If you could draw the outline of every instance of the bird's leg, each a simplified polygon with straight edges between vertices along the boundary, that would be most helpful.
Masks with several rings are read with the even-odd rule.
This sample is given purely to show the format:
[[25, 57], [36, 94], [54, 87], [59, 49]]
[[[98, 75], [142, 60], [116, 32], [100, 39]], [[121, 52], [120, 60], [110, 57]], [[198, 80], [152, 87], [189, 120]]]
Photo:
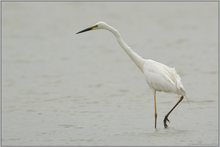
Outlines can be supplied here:
[[164, 121], [164, 127], [167, 128], [168, 127], [167, 122], [167, 121], [170, 122], [168, 118], [168, 117], [170, 114], [182, 100], [183, 100], [184, 96], [181, 96], [181, 98], [179, 100], [172, 109], [168, 112], [163, 121]]
[[157, 115], [156, 102], [156, 91], [154, 91], [154, 104], [155, 118], [155, 127], [156, 129], [157, 121]]

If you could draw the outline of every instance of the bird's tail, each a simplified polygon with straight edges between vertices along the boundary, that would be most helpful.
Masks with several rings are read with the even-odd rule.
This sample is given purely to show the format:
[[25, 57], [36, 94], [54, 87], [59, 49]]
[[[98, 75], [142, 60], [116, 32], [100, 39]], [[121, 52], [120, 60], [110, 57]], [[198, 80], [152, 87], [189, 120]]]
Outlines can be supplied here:
[[188, 104], [190, 104], [190, 100], [189, 100], [187, 95], [186, 94], [182, 96], [184, 97], [184, 98]]

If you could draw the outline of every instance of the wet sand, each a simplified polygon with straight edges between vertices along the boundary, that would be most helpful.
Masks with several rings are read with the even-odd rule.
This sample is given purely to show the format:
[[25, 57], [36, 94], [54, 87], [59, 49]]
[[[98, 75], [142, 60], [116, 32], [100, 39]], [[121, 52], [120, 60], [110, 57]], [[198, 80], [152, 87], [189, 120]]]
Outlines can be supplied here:
[[[164, 146], [179, 145], [218, 145], [218, 67], [217, 3], [192, 3], [151, 2], [109, 3], [88, 2], [84, 3], [77, 2], [73, 3], [23, 3], [3, 2], [3, 28], [2, 71], [3, 75], [2, 102], [2, 131], [3, 145], [143, 145], [147, 146], [156, 145]], [[150, 58], [176, 68], [181, 77], [187, 93], [187, 97], [170, 116], [170, 122], [168, 130], [163, 128], [163, 119], [165, 115], [174, 105], [179, 100], [175, 94], [158, 93], [157, 99], [158, 115], [158, 129], [154, 129], [153, 95], [145, 81], [141, 72], [118, 45], [112, 34], [106, 31], [95, 31], [75, 36], [76, 32], [93, 24], [99, 20], [103, 20], [117, 28], [121, 33], [125, 40], [136, 52], [146, 58]]]

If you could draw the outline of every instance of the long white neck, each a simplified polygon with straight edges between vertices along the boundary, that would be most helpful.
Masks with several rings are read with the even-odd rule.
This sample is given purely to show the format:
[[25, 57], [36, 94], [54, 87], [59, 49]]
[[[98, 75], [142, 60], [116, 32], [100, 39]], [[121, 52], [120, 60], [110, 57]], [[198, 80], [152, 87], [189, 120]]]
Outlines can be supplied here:
[[118, 42], [120, 45], [132, 60], [138, 67], [143, 73], [143, 69], [144, 59], [130, 48], [125, 42], [118, 31], [114, 28], [111, 26], [107, 25], [107, 28], [104, 29], [106, 29], [113, 33], [113, 34], [116, 38]]

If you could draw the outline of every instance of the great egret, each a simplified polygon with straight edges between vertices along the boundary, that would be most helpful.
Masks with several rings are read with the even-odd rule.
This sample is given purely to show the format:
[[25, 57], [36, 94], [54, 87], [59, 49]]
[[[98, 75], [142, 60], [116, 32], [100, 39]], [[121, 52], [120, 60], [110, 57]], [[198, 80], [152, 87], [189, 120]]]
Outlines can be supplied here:
[[155, 122], [155, 127], [156, 129], [157, 121], [157, 117], [156, 96], [156, 92], [159, 91], [174, 93], [180, 95], [180, 99], [179, 100], [171, 110], [165, 116], [163, 121], [164, 123], [164, 127], [167, 128], [168, 126], [166, 121], [170, 122], [168, 118], [170, 114], [183, 99], [185, 95], [185, 91], [180, 77], [176, 72], [175, 68], [172, 68], [165, 65], [161, 63], [154, 61], [150, 59], [145, 59], [143, 58], [131, 49], [125, 42], [122, 38], [119, 32], [113, 27], [104, 22], [97, 22], [96, 24], [90, 27], [76, 33], [77, 34], [92, 30], [103, 29], [107, 30], [113, 33], [113, 34], [116, 38], [119, 44], [133, 61], [144, 74], [147, 82], [150, 88], [152, 88], [154, 93], [154, 102]]

